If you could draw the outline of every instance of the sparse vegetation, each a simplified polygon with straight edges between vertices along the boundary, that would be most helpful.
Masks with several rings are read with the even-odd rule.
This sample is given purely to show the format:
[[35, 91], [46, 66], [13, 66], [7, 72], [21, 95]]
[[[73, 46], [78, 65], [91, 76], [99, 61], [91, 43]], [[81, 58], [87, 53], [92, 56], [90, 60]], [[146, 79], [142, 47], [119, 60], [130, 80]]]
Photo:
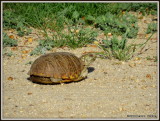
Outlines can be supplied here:
[[5, 33], [3, 33], [3, 47], [10, 46], [8, 47], [17, 46], [18, 45], [17, 40], [11, 38]]
[[[28, 35], [33, 31], [29, 28], [32, 27], [37, 28], [43, 30], [44, 34], [44, 40], [39, 40], [39, 44], [29, 55], [44, 54], [48, 50], [50, 50], [55, 47], [62, 47], [66, 46], [73, 49], [86, 46], [86, 45], [94, 42], [99, 33], [104, 33], [106, 36], [108, 33], [112, 33], [113, 37], [110, 41], [107, 37], [107, 39], [103, 40], [101, 45], [99, 45], [108, 55], [109, 58], [113, 57], [120, 60], [127, 60], [131, 59], [133, 54], [135, 50], [135, 45], [127, 45], [127, 41], [131, 38], [136, 38], [139, 28], [137, 24], [138, 20], [136, 16], [129, 13], [131, 11], [139, 13], [142, 13], [142, 15], [153, 14], [155, 15], [157, 11], [157, 3], [3, 3], [3, 28], [7, 30], [8, 29], [14, 29], [17, 31], [17, 35], [22, 37]], [[3, 39], [3, 46], [17, 46], [17, 41], [13, 39], [9, 38], [5, 35]], [[152, 23], [148, 25], [147, 34], [157, 32], [157, 23]], [[48, 29], [53, 32], [50, 34], [48, 33]], [[118, 36], [121, 36], [121, 39], [118, 39]]]
[[146, 33], [146, 34], [153, 33], [155, 33], [157, 30], [157, 23], [150, 23], [149, 25], [148, 23], [148, 27]]
[[127, 40], [128, 41], [125, 36], [127, 35], [122, 36], [121, 40], [120, 38], [119, 40], [118, 37], [114, 36], [110, 40], [108, 39], [102, 41], [105, 43], [98, 46], [104, 50], [104, 53], [100, 53], [104, 56], [101, 57], [105, 58], [103, 57], [107, 58], [105, 57], [112, 59], [110, 58], [115, 58], [121, 61], [125, 61], [129, 60], [133, 57], [135, 56], [135, 52], [137, 52], [136, 49], [137, 51], [140, 47], [140, 51], [141, 53], [143, 49], [147, 43], [153, 35], [153, 33], [144, 43], [138, 44], [134, 44], [135, 41], [134, 40], [131, 44], [127, 44]]

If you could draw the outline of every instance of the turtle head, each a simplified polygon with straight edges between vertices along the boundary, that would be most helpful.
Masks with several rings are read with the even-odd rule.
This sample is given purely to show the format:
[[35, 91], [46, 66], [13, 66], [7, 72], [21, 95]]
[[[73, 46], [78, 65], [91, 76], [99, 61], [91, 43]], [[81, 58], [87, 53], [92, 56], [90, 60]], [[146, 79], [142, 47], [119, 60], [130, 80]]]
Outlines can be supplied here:
[[94, 53], [89, 53], [87, 54], [83, 55], [79, 58], [85, 63], [86, 68], [87, 67], [93, 62], [96, 60], [96, 54]]

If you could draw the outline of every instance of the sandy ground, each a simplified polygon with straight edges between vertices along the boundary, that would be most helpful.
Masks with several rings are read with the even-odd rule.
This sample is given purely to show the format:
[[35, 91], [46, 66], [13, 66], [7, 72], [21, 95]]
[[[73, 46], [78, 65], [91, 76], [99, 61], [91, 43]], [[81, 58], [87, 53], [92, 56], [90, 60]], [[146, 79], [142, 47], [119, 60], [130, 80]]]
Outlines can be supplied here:
[[[13, 119], [17, 118], [28, 119], [36, 119], [40, 118], [49, 119], [61, 118], [69, 119], [67, 118], [80, 119], [107, 119], [111, 118], [116, 119], [134, 119], [138, 118], [139, 119], [158, 118], [158, 62], [154, 62], [154, 60], [147, 60], [148, 55], [149, 57], [157, 56], [158, 43], [157, 34], [155, 34], [152, 38], [147, 44], [145, 48], [149, 50], [127, 62], [123, 62], [116, 60], [102, 59], [98, 58], [89, 68], [88, 78], [78, 82], [69, 83], [65, 84], [51, 85], [45, 85], [33, 83], [26, 78], [30, 77], [27, 74], [31, 66], [28, 62], [33, 61], [40, 56], [29, 56], [29, 53], [24, 52], [34, 48], [23, 47], [13, 48], [6, 48], [13, 51], [14, 55], [10, 57], [6, 56], [3, 56], [3, 80], [1, 81], [2, 85], [2, 117], [5, 119]], [[64, 51], [73, 53], [79, 57], [85, 52], [95, 51], [98, 52], [103, 51], [96, 47], [84, 47], [73, 50], [68, 48], [54, 48], [46, 53], [55, 52], [60, 52]], [[23, 46], [28, 37], [33, 37], [33, 43], [28, 43], [24, 46], [34, 47], [37, 45], [38, 35], [37, 31], [28, 36], [22, 37], [17, 37], [13, 31], [8, 31], [8, 34], [16, 36], [19, 42], [19, 46]], [[144, 33], [147, 27], [147, 22], [150, 23], [152, 16], [147, 16], [149, 17], [145, 17], [139, 21], [140, 30], [137, 39], [138, 42], [144, 42], [146, 39]]]

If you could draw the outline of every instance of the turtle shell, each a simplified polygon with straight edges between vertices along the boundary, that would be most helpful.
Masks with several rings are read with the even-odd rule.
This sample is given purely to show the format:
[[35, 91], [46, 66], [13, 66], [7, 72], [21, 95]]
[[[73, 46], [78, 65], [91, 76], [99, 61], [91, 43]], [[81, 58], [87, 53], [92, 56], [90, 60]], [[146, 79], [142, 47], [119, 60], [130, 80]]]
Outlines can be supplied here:
[[37, 81], [37, 79], [43, 78], [43, 84], [46, 81], [47, 84], [49, 80], [49, 77], [51, 77], [55, 79], [71, 80], [72, 81], [76, 80], [80, 75], [82, 71], [84, 68], [84, 62], [76, 56], [74, 54], [66, 52], [54, 52], [56, 53], [51, 53], [43, 55], [36, 59], [33, 63], [31, 67], [29, 72], [28, 73], [32, 79]]

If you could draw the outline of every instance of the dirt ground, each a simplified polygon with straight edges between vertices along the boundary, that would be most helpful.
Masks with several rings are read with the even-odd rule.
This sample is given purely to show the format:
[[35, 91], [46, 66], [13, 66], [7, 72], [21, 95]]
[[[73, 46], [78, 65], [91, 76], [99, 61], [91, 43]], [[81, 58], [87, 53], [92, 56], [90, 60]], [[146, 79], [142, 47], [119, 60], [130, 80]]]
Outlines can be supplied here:
[[[30, 56], [29, 53], [38, 43], [39, 37], [40, 39], [39, 31], [34, 29], [31, 35], [22, 37], [18, 37], [15, 31], [11, 30], [7, 31], [8, 35], [13, 35], [19, 42], [19, 47], [8, 47], [7, 49], [13, 52], [15, 54], [11, 57], [7, 56], [3, 56], [3, 62], [2, 60], [3, 68], [3, 80], [1, 81], [2, 85], [2, 117], [5, 119], [36, 119], [40, 118], [47, 119], [66, 119], [70, 118], [75, 119], [135, 119], [154, 119], [158, 118], [158, 74], [158, 61], [155, 62], [151, 59], [147, 59], [148, 56], [152, 57], [154, 56], [158, 56], [158, 41], [157, 34], [154, 35], [147, 44], [145, 48], [147, 51], [127, 62], [123, 62], [113, 59], [113, 60], [97, 58], [95, 62], [93, 62], [89, 69], [88, 78], [78, 82], [68, 83], [66, 84], [50, 85], [37, 84], [32, 82], [27, 79], [29, 77], [27, 74], [32, 64], [27, 64], [28, 62], [33, 61], [40, 56]], [[69, 52], [73, 53], [79, 57], [85, 52], [90, 52], [92, 51], [101, 52], [102, 50], [95, 46], [90, 46], [86, 47], [80, 48], [74, 50], [66, 47], [64, 48], [54, 48], [46, 53], [55, 52]], [[140, 28], [137, 39], [138, 42], [142, 42], [146, 41], [147, 37], [145, 33], [147, 26], [152, 20], [153, 16], [148, 16], [138, 20]], [[29, 42], [27, 41], [29, 37], [33, 37], [33, 42]], [[98, 38], [101, 39], [101, 36]]]

